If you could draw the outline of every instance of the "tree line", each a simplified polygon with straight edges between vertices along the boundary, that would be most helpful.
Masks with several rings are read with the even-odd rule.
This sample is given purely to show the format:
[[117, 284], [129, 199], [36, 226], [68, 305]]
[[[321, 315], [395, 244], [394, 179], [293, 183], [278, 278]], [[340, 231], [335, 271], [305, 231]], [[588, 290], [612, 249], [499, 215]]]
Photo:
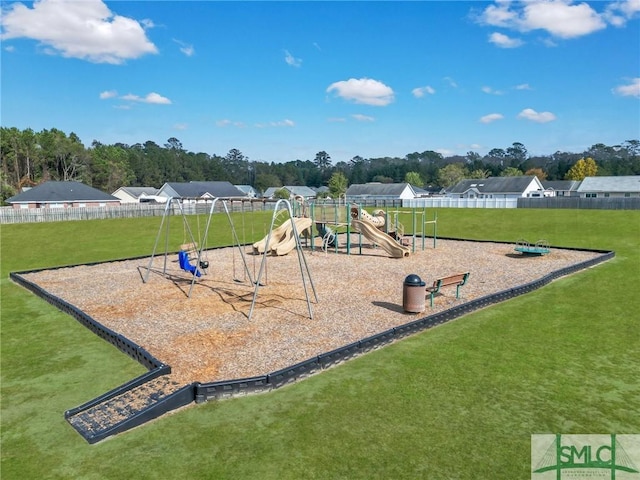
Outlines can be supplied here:
[[332, 190], [356, 183], [378, 182], [389, 183], [406, 181], [418, 187], [439, 189], [449, 187], [464, 178], [485, 178], [491, 176], [537, 175], [541, 180], [579, 179], [595, 175], [640, 175], [640, 140], [628, 140], [618, 145], [595, 144], [583, 152], [556, 152], [550, 155], [530, 156], [524, 144], [517, 142], [505, 148], [494, 148], [484, 155], [471, 151], [464, 155], [445, 156], [432, 150], [408, 153], [403, 157], [364, 158], [357, 155], [348, 161], [333, 162], [326, 151], [318, 152], [314, 159], [298, 159], [280, 163], [248, 159], [239, 149], [232, 149], [225, 155], [189, 152], [177, 138], [171, 137], [162, 147], [152, 141], [130, 145], [119, 143], [108, 145], [95, 141], [86, 148], [75, 133], [69, 134], [54, 128], [37, 132], [32, 130], [0, 127], [0, 156], [2, 163], [0, 174], [0, 200], [4, 200], [26, 186], [33, 186], [48, 180], [79, 181], [111, 194], [121, 186], [149, 186], [158, 188], [167, 182], [210, 181], [228, 181], [234, 184], [250, 185], [262, 192], [268, 188], [286, 185], [303, 185], [311, 187], [330, 186]]

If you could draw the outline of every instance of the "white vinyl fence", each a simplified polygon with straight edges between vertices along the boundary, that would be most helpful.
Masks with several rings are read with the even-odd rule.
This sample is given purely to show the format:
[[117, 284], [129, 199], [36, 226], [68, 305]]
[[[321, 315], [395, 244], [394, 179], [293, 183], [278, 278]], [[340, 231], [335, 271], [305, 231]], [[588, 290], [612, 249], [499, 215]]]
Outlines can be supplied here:
[[518, 199], [512, 198], [462, 198], [440, 197], [432, 197], [430, 198], [420, 198], [402, 201], [402, 206], [406, 208], [517, 208], [518, 204]]

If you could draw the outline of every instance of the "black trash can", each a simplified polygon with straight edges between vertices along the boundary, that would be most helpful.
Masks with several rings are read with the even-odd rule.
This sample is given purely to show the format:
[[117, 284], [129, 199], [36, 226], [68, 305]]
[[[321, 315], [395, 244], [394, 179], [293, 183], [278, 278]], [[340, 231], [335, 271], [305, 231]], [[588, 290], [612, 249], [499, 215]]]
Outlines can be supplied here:
[[403, 286], [403, 308], [405, 312], [414, 313], [419, 313], [425, 311], [426, 284], [418, 275], [412, 274], [406, 277]]

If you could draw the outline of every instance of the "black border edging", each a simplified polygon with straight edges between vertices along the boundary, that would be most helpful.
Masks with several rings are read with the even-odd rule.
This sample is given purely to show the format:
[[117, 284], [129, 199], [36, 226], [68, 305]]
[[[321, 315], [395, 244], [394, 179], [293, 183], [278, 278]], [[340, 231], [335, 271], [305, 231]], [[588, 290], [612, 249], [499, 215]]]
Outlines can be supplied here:
[[[476, 310], [531, 292], [563, 276], [597, 265], [615, 257], [615, 251], [552, 246], [558, 249], [584, 251], [603, 254], [598, 257], [555, 271], [533, 282], [482, 297], [371, 336], [263, 376], [206, 383], [194, 383], [187, 385], [120, 423], [92, 435], [79, 432], [91, 444], [143, 424], [164, 414], [193, 402], [200, 403], [219, 399], [268, 391], [281, 387], [352, 358], [397, 340], [460, 317]], [[10, 279], [29, 290], [57, 308], [73, 317], [100, 337], [106, 340], [150, 370], [146, 373], [80, 406], [65, 412], [65, 419], [134, 388], [152, 379], [171, 372], [171, 368], [158, 360], [145, 350], [125, 337], [107, 328], [79, 309], [22, 277], [21, 274], [72, 267], [62, 266], [53, 268], [10, 273]], [[493, 240], [479, 240], [438, 237], [449, 240], [508, 244], [513, 242], [501, 242]], [[81, 265], [94, 265], [146, 258], [142, 256]]]
[[100, 431], [92, 435], [85, 435], [84, 432], [78, 432], [91, 444], [96, 443], [108, 437], [124, 432], [148, 422], [171, 411], [187, 405], [194, 401], [194, 384], [189, 384], [161, 399], [153, 405], [142, 410], [136, 414], [117, 424], [109, 428]]
[[143, 348], [127, 338], [108, 328], [103, 325], [84, 312], [60, 298], [51, 294], [39, 286], [25, 279], [21, 274], [36, 272], [42, 270], [33, 270], [28, 272], [10, 273], [10, 279], [27, 289], [57, 308], [61, 311], [71, 316], [98, 336], [110, 343], [145, 367], [150, 370], [165, 366], [164, 364], [153, 356]]
[[85, 410], [87, 410], [101, 403], [116, 397], [160, 376], [170, 373], [172, 369], [167, 365], [163, 365], [163, 366], [156, 368], [145, 373], [124, 384], [101, 395], [77, 407], [65, 411], [64, 415], [65, 419], [75, 415]]
[[203, 403], [211, 399], [219, 399], [245, 395], [267, 391], [272, 388], [267, 381], [267, 375], [226, 381], [221, 381], [204, 384], [196, 383], [194, 389], [195, 403]]
[[[601, 256], [555, 271], [535, 281], [472, 300], [435, 314], [430, 315], [346, 345], [291, 366], [264, 376], [209, 383], [199, 383], [195, 385], [196, 402], [199, 403], [251, 393], [260, 393], [284, 386], [315, 373], [397, 340], [458, 318], [472, 312], [536, 290], [550, 283], [556, 279], [607, 261], [615, 256], [614, 251], [576, 248], [552, 247], [557, 249], [585, 251], [602, 254]], [[510, 243], [485, 240], [478, 240], [487, 243]], [[452, 240], [467, 241], [463, 239], [450, 239]]]

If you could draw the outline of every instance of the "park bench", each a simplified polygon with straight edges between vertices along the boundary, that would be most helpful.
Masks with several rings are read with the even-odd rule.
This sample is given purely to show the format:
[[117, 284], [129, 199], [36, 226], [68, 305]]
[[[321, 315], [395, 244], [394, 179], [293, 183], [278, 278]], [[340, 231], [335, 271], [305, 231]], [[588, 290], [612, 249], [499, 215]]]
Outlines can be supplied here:
[[427, 287], [426, 290], [430, 297], [430, 306], [433, 307], [433, 303], [435, 295], [439, 292], [441, 288], [451, 286], [456, 286], [456, 298], [459, 298], [459, 291], [461, 286], [465, 285], [468, 279], [470, 272], [460, 273], [436, 279], [431, 287]]

